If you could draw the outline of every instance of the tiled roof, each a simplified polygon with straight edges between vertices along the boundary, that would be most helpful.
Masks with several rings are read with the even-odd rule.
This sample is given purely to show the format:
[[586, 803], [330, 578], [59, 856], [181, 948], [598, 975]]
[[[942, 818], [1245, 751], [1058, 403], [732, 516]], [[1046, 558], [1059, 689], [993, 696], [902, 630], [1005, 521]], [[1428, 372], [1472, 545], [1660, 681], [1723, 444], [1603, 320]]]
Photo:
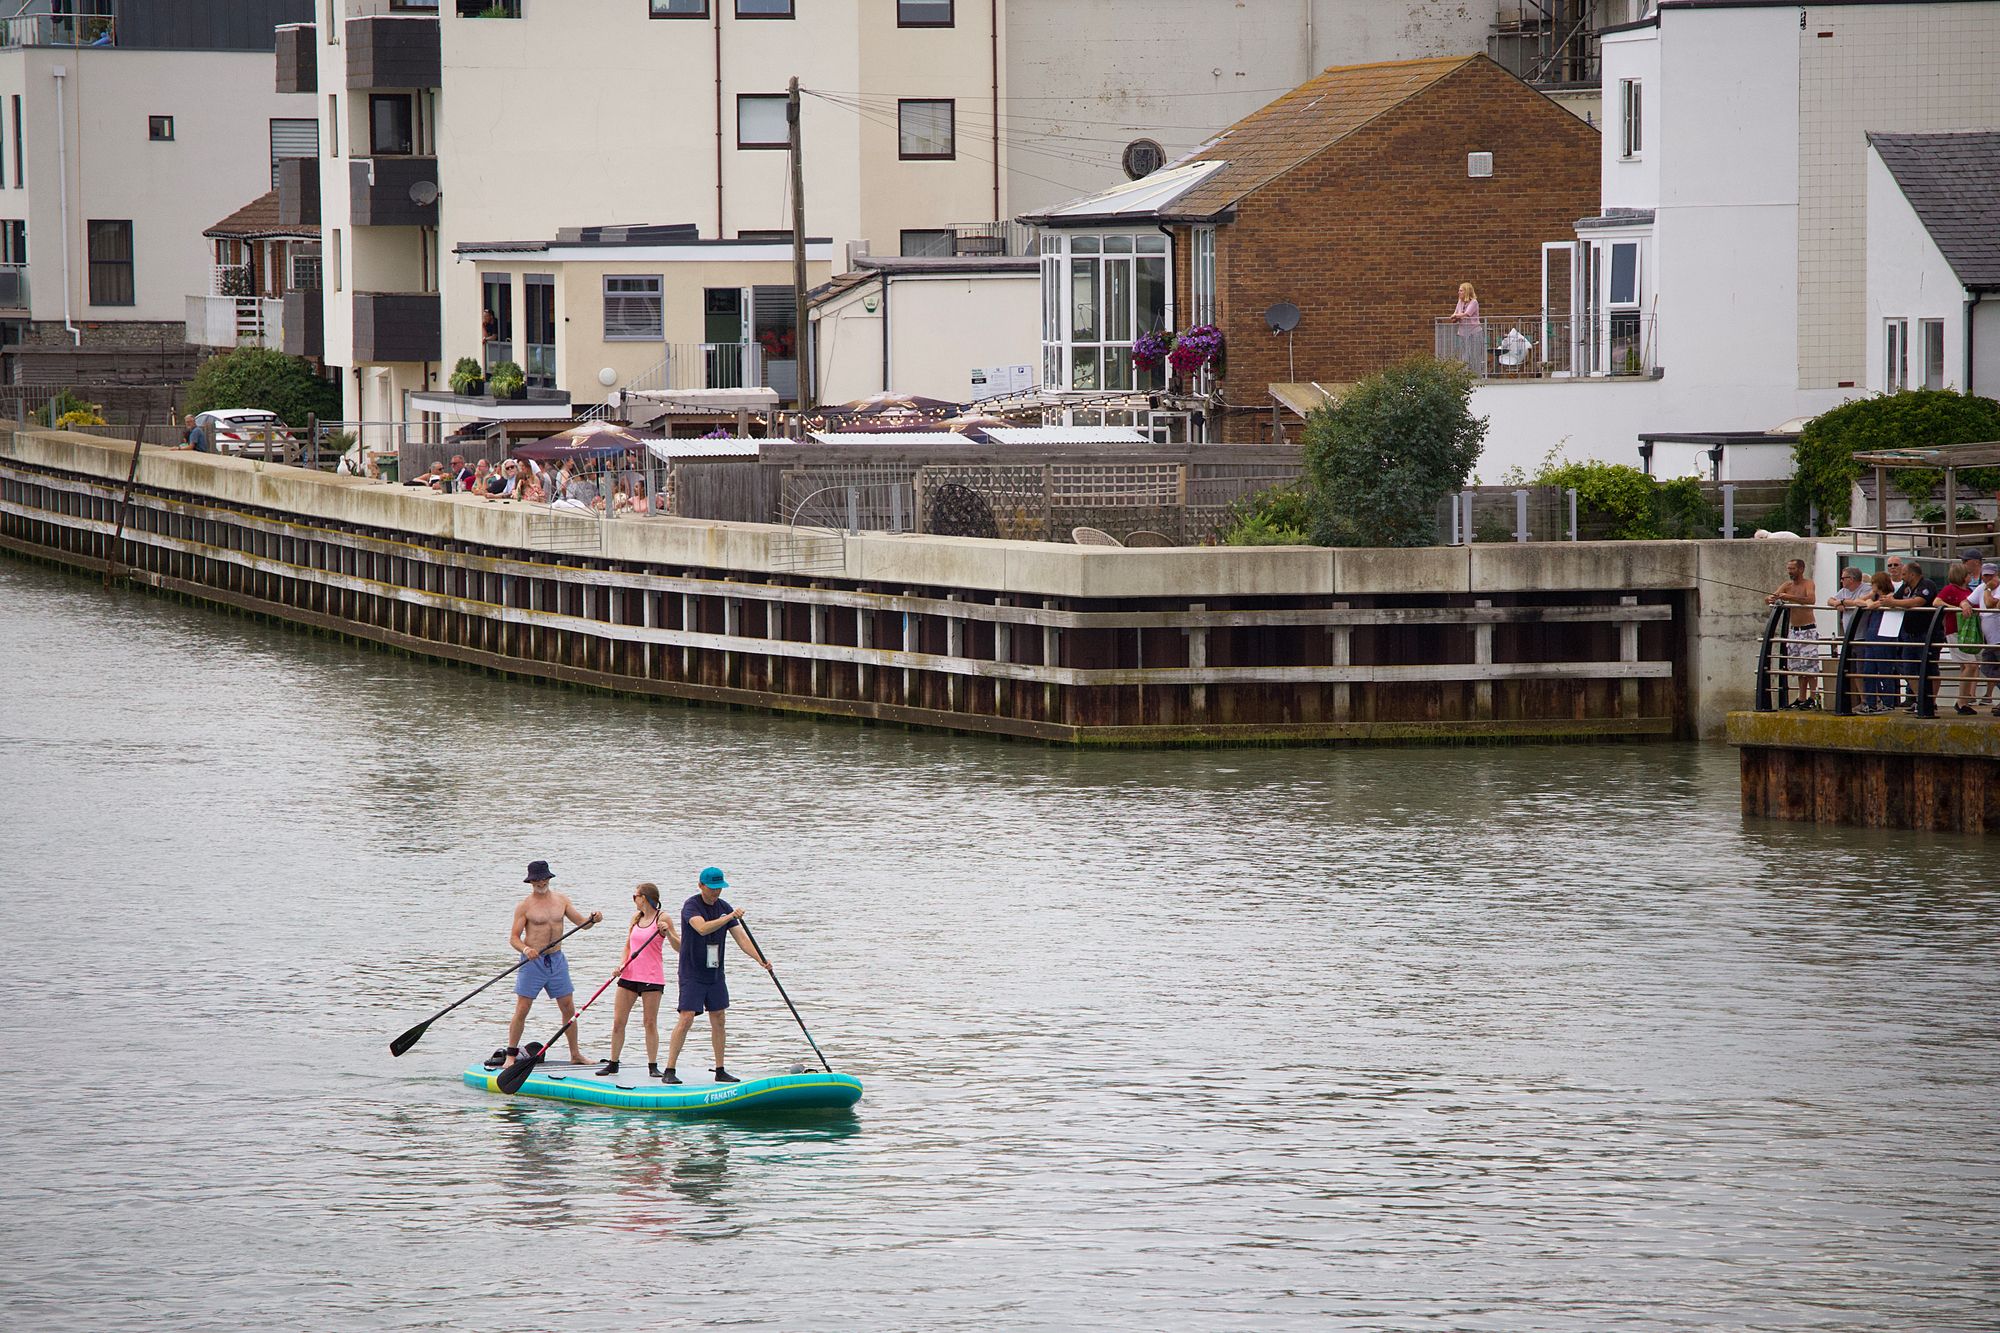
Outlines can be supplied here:
[[2000, 131], [1911, 134], [1872, 133], [1867, 137], [1962, 284], [1972, 290], [2000, 290], [2000, 200]]
[[318, 224], [287, 224], [280, 222], [278, 191], [274, 189], [264, 194], [204, 231], [206, 237], [224, 239], [271, 239], [280, 238], [317, 239], [321, 233]]
[[1333, 67], [1224, 130], [1183, 161], [1219, 161], [1226, 164], [1173, 201], [1172, 213], [1193, 218], [1218, 213], [1373, 120], [1482, 56], [1459, 56]]

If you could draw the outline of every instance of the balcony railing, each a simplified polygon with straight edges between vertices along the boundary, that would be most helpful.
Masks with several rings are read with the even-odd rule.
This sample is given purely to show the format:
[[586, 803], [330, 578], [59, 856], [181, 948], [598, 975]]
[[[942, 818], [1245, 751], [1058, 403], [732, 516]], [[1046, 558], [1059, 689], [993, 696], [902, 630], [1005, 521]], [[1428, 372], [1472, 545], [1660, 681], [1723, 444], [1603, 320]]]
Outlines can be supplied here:
[[1488, 380], [1589, 377], [1650, 377], [1655, 371], [1655, 316], [1635, 311], [1615, 311], [1588, 318], [1540, 315], [1490, 316], [1466, 325], [1445, 316], [1434, 321], [1434, 355], [1441, 360], [1457, 361], [1468, 366], [1477, 378]]
[[27, 47], [76, 47], [113, 46], [117, 44], [117, 21], [115, 15], [79, 12], [71, 10], [57, 10], [44, 14], [26, 15], [0, 20], [0, 50]]
[[24, 264], [0, 264], [0, 309], [27, 310], [30, 305], [30, 293], [28, 267]]
[[1036, 228], [1010, 220], [971, 224], [959, 224], [950, 228], [952, 235], [952, 256], [968, 256], [1024, 257], [1039, 254]]
[[283, 299], [227, 295], [191, 295], [186, 298], [186, 339], [196, 346], [227, 347], [250, 345], [282, 349], [283, 343]]

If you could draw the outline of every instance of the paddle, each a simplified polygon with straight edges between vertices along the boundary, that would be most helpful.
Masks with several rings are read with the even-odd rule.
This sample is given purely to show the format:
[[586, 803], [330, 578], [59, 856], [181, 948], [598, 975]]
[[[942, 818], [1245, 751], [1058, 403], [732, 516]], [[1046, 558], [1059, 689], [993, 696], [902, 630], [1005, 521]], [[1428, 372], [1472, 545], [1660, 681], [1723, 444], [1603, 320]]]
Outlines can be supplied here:
[[[417, 1044], [431, 1024], [493, 985], [516, 972], [531, 959], [524, 956], [520, 961], [429, 1018], [407, 1030], [390, 1043], [391, 1055], [399, 1057]], [[573, 934], [587, 927], [587, 923], [575, 926], [558, 938], [555, 944], [559, 944]]]
[[[629, 959], [581, 1006], [570, 1016], [550, 1039], [539, 1047], [531, 1043], [525, 1047], [523, 1056], [501, 1070], [496, 1078], [499, 1091], [512, 1095], [518, 1091], [551, 1048], [565, 1035], [587, 1009], [622, 975], [629, 964]], [[664, 931], [664, 918], [660, 918], [653, 931], [634, 953], [642, 950]]]
[[765, 959], [766, 967], [783, 999], [827, 1073], [833, 1071], [812, 1037], [796, 1007], [791, 1001], [773, 967], [769, 966], [768, 956], [756, 942], [744, 918], [739, 917], [736, 925], [743, 929], [747, 939]]

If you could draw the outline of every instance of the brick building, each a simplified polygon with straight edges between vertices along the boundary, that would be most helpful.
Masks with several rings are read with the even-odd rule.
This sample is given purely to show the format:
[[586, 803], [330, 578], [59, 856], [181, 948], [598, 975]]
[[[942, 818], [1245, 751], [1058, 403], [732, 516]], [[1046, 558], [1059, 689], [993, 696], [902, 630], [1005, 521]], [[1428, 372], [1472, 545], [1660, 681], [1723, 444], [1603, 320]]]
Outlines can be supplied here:
[[[1217, 134], [1205, 146], [1159, 172], [1025, 219], [1042, 228], [1044, 385], [1078, 423], [1136, 424], [1163, 439], [1258, 440], [1322, 398], [1312, 387], [1349, 383], [1403, 357], [1434, 351], [1434, 321], [1451, 313], [1459, 281], [1472, 281], [1488, 315], [1537, 311], [1541, 243], [1597, 209], [1600, 141], [1596, 130], [1481, 55], [1335, 67]], [[1190, 378], [1134, 367], [1131, 343], [1143, 332], [1210, 324], [1222, 330], [1224, 351], [1219, 361]], [[1273, 334], [1266, 313], [1287, 303], [1299, 312], [1291, 332]]]

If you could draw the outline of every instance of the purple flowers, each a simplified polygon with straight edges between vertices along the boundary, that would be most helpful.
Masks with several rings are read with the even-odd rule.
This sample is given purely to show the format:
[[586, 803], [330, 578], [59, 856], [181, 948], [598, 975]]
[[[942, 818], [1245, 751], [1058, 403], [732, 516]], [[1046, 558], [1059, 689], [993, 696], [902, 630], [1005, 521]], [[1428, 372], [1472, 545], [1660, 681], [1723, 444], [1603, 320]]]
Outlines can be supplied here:
[[1175, 342], [1175, 335], [1167, 330], [1145, 332], [1133, 343], [1132, 354], [1134, 366], [1142, 372], [1153, 372], [1167, 358]]
[[1192, 327], [1175, 339], [1168, 355], [1169, 362], [1174, 372], [1184, 376], [1192, 374], [1211, 362], [1221, 353], [1223, 341], [1221, 331], [1211, 323]]

